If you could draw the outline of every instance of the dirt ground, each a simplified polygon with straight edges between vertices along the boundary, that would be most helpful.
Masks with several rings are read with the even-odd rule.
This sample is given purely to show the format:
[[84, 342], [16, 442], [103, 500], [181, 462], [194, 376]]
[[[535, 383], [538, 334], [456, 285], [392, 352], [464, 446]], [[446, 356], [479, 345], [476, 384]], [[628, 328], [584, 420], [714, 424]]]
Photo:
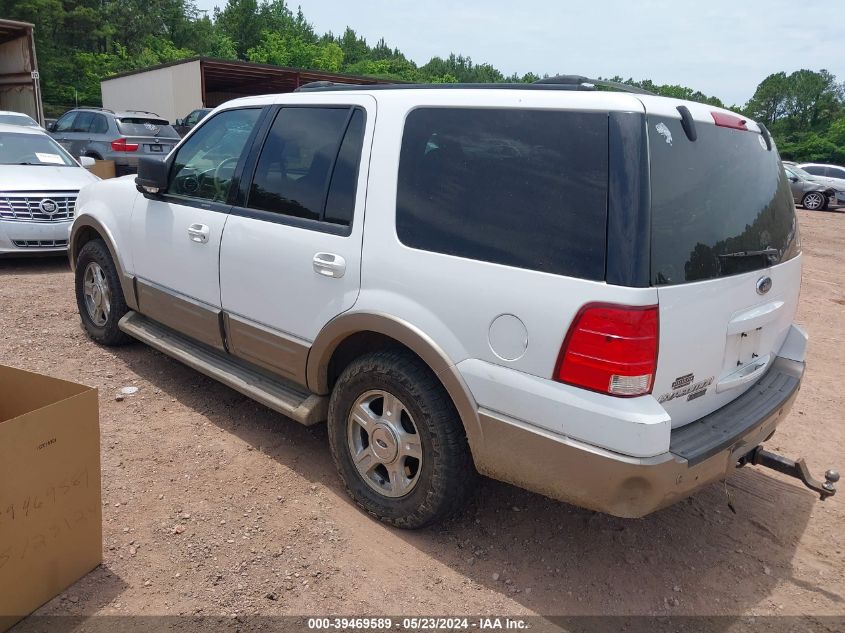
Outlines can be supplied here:
[[[508, 615], [550, 614], [845, 615], [845, 492], [824, 503], [797, 483], [770, 471], [746, 468], [684, 502], [640, 520], [622, 520], [573, 507], [493, 481], [484, 481], [464, 513], [443, 525], [414, 533], [385, 527], [358, 511], [345, 494], [330, 459], [324, 425], [308, 430], [140, 344], [112, 350], [96, 346], [82, 332], [74, 300], [72, 276], [64, 260], [0, 260], [0, 362], [98, 387], [102, 434], [104, 563], [40, 610], [39, 614], [245, 615], [250, 614], [491, 614]], [[809, 367], [795, 408], [768, 446], [791, 457], [805, 456], [816, 476], [832, 465], [845, 470], [842, 380], [845, 335], [845, 212], [799, 212], [805, 254], [804, 277], [798, 320], [810, 333]], [[137, 385], [139, 393], [116, 401], [120, 388]], [[736, 515], [728, 509], [726, 491], [732, 496]]]

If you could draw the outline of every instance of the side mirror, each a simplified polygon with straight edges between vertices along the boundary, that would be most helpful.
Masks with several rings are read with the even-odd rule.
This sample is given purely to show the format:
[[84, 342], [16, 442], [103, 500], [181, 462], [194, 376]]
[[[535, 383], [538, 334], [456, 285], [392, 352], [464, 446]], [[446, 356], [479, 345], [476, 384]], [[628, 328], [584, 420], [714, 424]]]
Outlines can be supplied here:
[[146, 195], [157, 195], [163, 193], [166, 189], [168, 185], [169, 171], [170, 164], [165, 157], [148, 156], [139, 158], [137, 175], [135, 179], [137, 189], [142, 193]]
[[176, 126], [180, 126], [184, 125], [183, 119], [179, 118], [178, 117], [175, 121], [174, 125]]
[[797, 182], [798, 180], [799, 179], [795, 176], [789, 176], [788, 179], [792, 182]]
[[79, 160], [81, 166], [87, 169], [92, 167], [96, 164], [96, 160], [94, 158], [86, 156], [82, 156]]
[[57, 126], [55, 121], [48, 126], [47, 131], [52, 133], [56, 131], [56, 128]]

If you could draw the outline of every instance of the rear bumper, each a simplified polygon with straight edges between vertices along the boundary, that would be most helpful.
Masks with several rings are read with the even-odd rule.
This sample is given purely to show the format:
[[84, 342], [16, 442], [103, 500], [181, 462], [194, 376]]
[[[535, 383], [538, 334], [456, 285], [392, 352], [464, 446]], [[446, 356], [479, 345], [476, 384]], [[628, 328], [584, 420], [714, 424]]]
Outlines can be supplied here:
[[797, 395], [804, 370], [804, 363], [777, 357], [767, 373], [747, 392], [729, 404], [701, 419], [672, 431], [669, 451], [654, 457], [642, 458], [629, 457], [564, 437], [484, 409], [479, 411], [484, 446], [475, 453], [476, 465], [481, 473], [566, 502], [617, 516], [631, 518], [640, 517], [681, 500], [706, 484], [723, 479], [734, 470], [739, 459], [769, 437], [788, 413]]

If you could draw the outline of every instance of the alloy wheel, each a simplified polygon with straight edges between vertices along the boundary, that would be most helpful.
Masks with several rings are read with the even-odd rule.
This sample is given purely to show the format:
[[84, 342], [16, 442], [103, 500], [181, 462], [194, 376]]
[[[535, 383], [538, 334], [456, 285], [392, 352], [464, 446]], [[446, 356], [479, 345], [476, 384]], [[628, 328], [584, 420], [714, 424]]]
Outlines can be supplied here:
[[353, 405], [348, 418], [347, 429], [347, 441], [353, 464], [368, 486], [383, 496], [395, 498], [409, 494], [418, 482], [423, 460], [422, 446], [417, 427], [406, 406], [395, 395], [383, 390], [371, 390], [360, 396]]

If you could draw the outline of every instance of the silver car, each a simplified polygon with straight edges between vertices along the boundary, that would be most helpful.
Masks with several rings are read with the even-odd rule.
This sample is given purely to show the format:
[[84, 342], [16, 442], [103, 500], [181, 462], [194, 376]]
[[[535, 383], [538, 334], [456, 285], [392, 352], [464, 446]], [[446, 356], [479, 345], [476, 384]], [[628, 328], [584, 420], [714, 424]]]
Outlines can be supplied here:
[[136, 173], [139, 155], [166, 155], [180, 141], [180, 136], [168, 122], [154, 113], [139, 111], [114, 111], [106, 109], [86, 107], [68, 111], [49, 128], [50, 134], [75, 157], [87, 156], [99, 160], [114, 160], [116, 176]]
[[[39, 254], [61, 254], [66, 252], [69, 231], [74, 215], [76, 199], [80, 188], [99, 179], [84, 168], [41, 129], [0, 124], [0, 256], [13, 256]], [[93, 160], [86, 158], [82, 163], [93, 164]]]
[[836, 204], [845, 204], [845, 168], [840, 166], [827, 164], [811, 163], [802, 163], [797, 166], [809, 174], [817, 181], [827, 185], [836, 191]]
[[831, 187], [800, 168], [794, 164], [784, 162], [784, 168], [789, 181], [795, 203], [799, 204], [808, 210], [826, 210], [830, 204], [836, 204], [836, 191]]

